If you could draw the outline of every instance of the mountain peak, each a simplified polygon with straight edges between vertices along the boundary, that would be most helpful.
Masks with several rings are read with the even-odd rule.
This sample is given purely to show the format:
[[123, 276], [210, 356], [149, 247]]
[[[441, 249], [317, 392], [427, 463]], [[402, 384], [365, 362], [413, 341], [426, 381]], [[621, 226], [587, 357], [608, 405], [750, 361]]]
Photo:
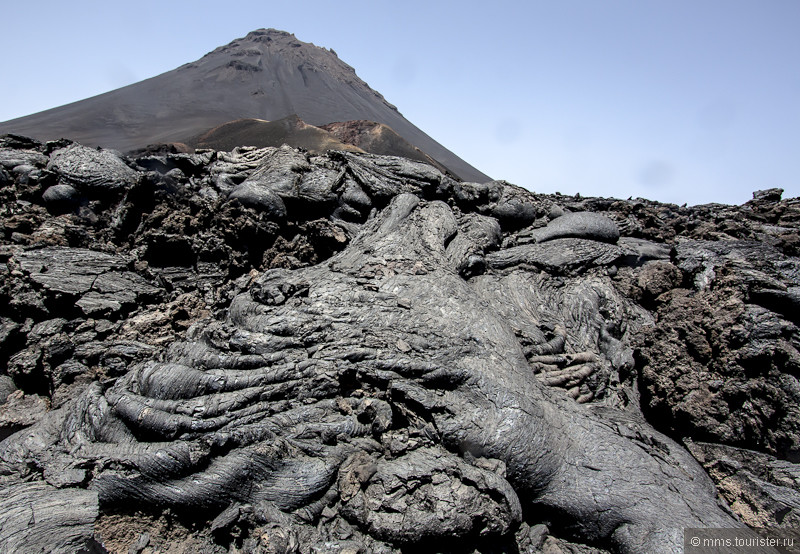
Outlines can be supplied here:
[[485, 182], [488, 177], [453, 154], [403, 117], [397, 109], [356, 75], [356, 71], [331, 51], [299, 40], [291, 33], [274, 29], [258, 29], [210, 52], [198, 60], [152, 78], [91, 98], [0, 124], [0, 133], [15, 133], [45, 140], [68, 138], [92, 146], [100, 146], [126, 151], [142, 148], [154, 143], [182, 142], [228, 122], [244, 119], [280, 120], [294, 113], [309, 125], [317, 126], [337, 121], [368, 120], [387, 125], [406, 140], [465, 180]]
[[273, 28], [262, 28], [252, 31], [246, 35], [245, 39], [256, 40], [265, 37], [271, 38], [275, 37], [294, 38], [295, 36], [294, 34], [286, 31], [280, 30]]
[[271, 28], [266, 29], [262, 28], [249, 33], [244, 37], [238, 38], [225, 45], [219, 47], [204, 56], [210, 56], [221, 53], [229, 53], [241, 51], [243, 55], [253, 54], [247, 51], [254, 48], [262, 52], [271, 47], [277, 47], [305, 48], [308, 50], [319, 50], [328, 51], [323, 48], [318, 47], [312, 43], [306, 43], [298, 40], [294, 34], [284, 31]]

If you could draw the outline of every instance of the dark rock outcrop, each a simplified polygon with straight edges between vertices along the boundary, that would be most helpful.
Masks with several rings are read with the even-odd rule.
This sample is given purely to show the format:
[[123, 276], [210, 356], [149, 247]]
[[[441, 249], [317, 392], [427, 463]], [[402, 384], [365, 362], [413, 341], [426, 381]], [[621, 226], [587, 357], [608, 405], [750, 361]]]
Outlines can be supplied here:
[[[0, 487], [14, 507], [0, 513], [0, 541], [10, 549], [87, 549], [281, 552], [332, 551], [399, 552], [409, 548], [436, 551], [680, 552], [684, 526], [791, 526], [797, 518], [796, 409], [798, 342], [795, 310], [799, 202], [770, 191], [743, 205], [685, 208], [648, 202], [538, 195], [502, 182], [460, 183], [428, 165], [406, 159], [344, 152], [315, 155], [283, 147], [193, 154], [166, 152], [133, 159], [68, 143], [41, 144], [12, 137], [0, 140], [8, 177], [1, 186], [0, 349], [0, 428], [8, 437], [0, 443]], [[46, 191], [68, 181], [77, 193], [74, 203], [54, 205]], [[78, 153], [98, 175], [83, 175], [58, 160], [66, 153]], [[21, 507], [51, 499], [43, 518], [24, 525]], [[94, 186], [108, 169], [128, 177], [117, 187]]]
[[800, 262], [761, 242], [728, 240], [706, 241], [680, 241], [675, 248], [674, 265], [665, 267], [675, 277], [682, 274], [686, 282], [682, 287], [670, 287], [665, 283], [649, 294], [655, 304], [658, 323], [651, 334], [642, 337], [640, 356], [645, 406], [666, 429], [703, 440], [762, 450], [793, 461], [800, 461], [800, 398], [796, 378], [800, 373], [800, 360], [797, 322], [798, 312], [792, 308], [792, 294], [800, 283]]

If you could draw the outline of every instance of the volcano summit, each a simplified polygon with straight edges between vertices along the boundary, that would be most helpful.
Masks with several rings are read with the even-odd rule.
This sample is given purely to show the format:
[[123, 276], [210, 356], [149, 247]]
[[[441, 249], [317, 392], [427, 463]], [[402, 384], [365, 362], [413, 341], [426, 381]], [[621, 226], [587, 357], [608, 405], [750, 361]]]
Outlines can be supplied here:
[[299, 41], [293, 34], [272, 29], [260, 29], [217, 49], [198, 60], [158, 76], [94, 97], [31, 115], [0, 123], [0, 133], [14, 133], [45, 140], [68, 138], [88, 145], [127, 151], [143, 148], [154, 143], [189, 142], [195, 137], [223, 124], [241, 119], [279, 120], [295, 114], [307, 124], [316, 126], [353, 120], [365, 120], [388, 126], [397, 134], [464, 180], [486, 182], [489, 178], [438, 143], [410, 122], [391, 104], [356, 75], [354, 69], [339, 59], [335, 52]]

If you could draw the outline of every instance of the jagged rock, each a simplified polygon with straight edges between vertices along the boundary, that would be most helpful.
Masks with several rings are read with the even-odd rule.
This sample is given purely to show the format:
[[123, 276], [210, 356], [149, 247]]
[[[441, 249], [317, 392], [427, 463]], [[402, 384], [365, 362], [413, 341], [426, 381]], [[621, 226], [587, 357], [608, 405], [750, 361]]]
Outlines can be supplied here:
[[8, 395], [5, 400], [0, 406], [0, 435], [6, 436], [5, 430], [15, 430], [30, 426], [39, 421], [48, 410], [50, 406], [48, 401], [40, 396], [36, 395], [25, 395], [21, 390], [16, 390]]
[[[521, 507], [514, 491], [500, 474], [464, 462], [439, 449], [421, 448], [397, 459], [377, 462], [367, 456], [357, 454], [345, 463], [340, 470], [338, 483], [343, 515], [358, 522], [360, 526], [376, 537], [396, 543], [418, 543], [444, 535], [456, 538], [471, 534], [488, 535], [504, 535], [521, 519]], [[470, 511], [464, 511], [462, 506], [470, 506]]]
[[23, 135], [12, 133], [0, 135], [0, 147], [21, 150], [40, 149], [43, 145], [40, 141]]
[[33, 346], [15, 353], [9, 360], [6, 371], [14, 380], [19, 382], [26, 381], [30, 382], [33, 379], [41, 377], [41, 364], [42, 350], [37, 346]]
[[683, 275], [679, 268], [670, 262], [664, 260], [660, 260], [645, 264], [638, 273], [636, 284], [642, 293], [635, 297], [645, 306], [652, 306], [660, 295], [678, 287], [682, 284], [683, 279]]
[[[436, 482], [441, 469], [470, 477], [468, 482], [498, 488], [508, 500], [487, 510], [501, 519], [486, 521], [486, 532], [503, 534], [519, 517], [514, 495], [529, 505], [558, 510], [590, 541], [608, 540], [629, 550], [670, 550], [682, 540], [682, 526], [737, 524], [717, 507], [707, 478], [682, 449], [640, 423], [611, 429], [562, 393], [552, 392], [536, 379], [506, 318], [497, 319], [487, 302], [519, 310], [487, 275], [470, 287], [448, 263], [445, 246], [459, 230], [451, 209], [441, 202], [423, 203], [409, 194], [398, 196], [346, 249], [327, 264], [293, 272], [269, 271], [233, 301], [227, 321], [194, 327], [189, 341], [172, 345], [163, 361], [139, 365], [106, 391], [93, 386], [59, 417], [47, 421], [57, 431], [29, 430], [53, 455], [43, 465], [104, 458], [102, 466], [112, 468], [124, 455], [134, 473], [96, 467], [91, 485], [105, 507], [133, 501], [220, 510], [236, 498], [288, 512], [314, 513], [336, 499], [353, 501], [342, 484], [342, 461], [360, 452], [377, 454], [375, 485], [386, 488], [396, 472], [421, 471], [420, 480]], [[396, 411], [403, 414], [407, 429], [424, 431], [431, 445], [440, 444], [441, 463], [424, 462], [427, 451], [411, 450], [395, 462], [381, 461], [381, 447], [374, 439], [392, 427]], [[404, 501], [410, 508], [424, 502], [464, 502], [446, 526], [420, 522], [429, 537], [470, 532], [477, 513], [458, 523], [462, 510], [487, 509], [468, 488], [454, 498], [449, 487]], [[385, 517], [355, 507], [342, 513], [377, 538], [407, 541], [412, 529], [393, 527], [390, 506]], [[33, 453], [14, 436], [1, 445], [4, 471], [20, 471], [14, 467]], [[459, 455], [501, 460], [507, 476], [461, 468]], [[595, 332], [569, 348], [595, 348], [595, 358], [602, 360], [612, 351], [603, 345], [607, 325], [598, 323]], [[137, 442], [136, 435], [171, 442], [167, 458], [153, 458], [151, 442]], [[86, 420], [86, 410], [100, 410], [89, 427], [67, 423]], [[576, 321], [596, 316], [599, 310], [576, 299], [586, 311]], [[217, 456], [203, 444], [228, 444], [225, 455]], [[105, 437], [100, 441], [74, 443], [77, 437]], [[573, 461], [565, 465], [557, 452], [564, 452]], [[398, 334], [411, 348], [397, 348]], [[584, 449], [589, 436], [596, 449]], [[558, 306], [551, 317], [564, 317]], [[315, 509], [315, 498], [328, 499]], [[52, 448], [74, 432], [59, 449]], [[65, 460], [57, 450], [72, 452]], [[497, 491], [486, 498], [497, 503]], [[365, 506], [372, 494], [367, 484]], [[515, 326], [527, 323], [517, 316]]]
[[152, 301], [160, 296], [161, 291], [138, 275], [127, 270], [127, 261], [123, 257], [84, 249], [57, 247], [19, 252], [15, 257], [21, 268], [31, 279], [51, 294], [62, 294], [80, 298], [74, 303], [88, 316], [93, 317], [118, 313], [125, 309], [130, 309], [142, 301]]
[[0, 147], [0, 165], [8, 170], [12, 170], [19, 166], [23, 166], [42, 167], [48, 163], [48, 158], [40, 152], [33, 150], [29, 150], [14, 148]]
[[800, 450], [800, 385], [797, 380], [800, 373], [800, 336], [794, 321], [791, 296], [800, 279], [800, 264], [770, 246], [749, 241], [681, 241], [676, 246], [676, 262], [684, 277], [679, 279], [672, 264], [665, 266], [667, 280], [659, 284], [645, 273], [639, 274], [645, 287], [656, 286], [649, 296], [663, 292], [656, 302], [658, 323], [652, 330], [642, 334], [639, 354], [642, 380], [646, 393], [646, 406], [663, 428], [706, 441], [712, 440], [751, 449], [760, 449], [797, 461]]
[[[396, 553], [410, 548], [526, 552], [679, 551], [685, 525], [742, 525], [719, 505], [709, 476], [677, 442], [685, 439], [738, 517], [749, 523], [793, 522], [800, 390], [796, 306], [800, 272], [795, 251], [800, 202], [768, 192], [739, 208], [715, 205], [686, 208], [649, 202], [537, 195], [506, 183], [462, 184], [432, 167], [400, 158], [337, 152], [319, 156], [289, 149], [240, 148], [228, 153], [158, 153], [130, 162], [111, 152], [83, 151], [68, 142], [42, 144], [8, 137], [0, 147], [37, 153], [0, 188], [0, 369], [0, 413], [26, 415], [0, 432], [17, 432], [0, 443], [0, 490], [15, 492], [23, 479], [36, 490], [97, 494], [96, 538], [112, 551], [354, 551]], [[75, 152], [60, 161], [110, 156], [135, 174], [120, 194], [101, 194], [51, 161], [71, 149]], [[60, 183], [72, 186], [82, 198], [72, 210], [45, 209], [44, 192]], [[230, 200], [244, 183], [279, 200], [285, 211], [266, 210]], [[751, 462], [737, 448], [755, 449]]]
[[359, 186], [372, 200], [373, 205], [385, 206], [390, 199], [401, 193], [406, 192], [421, 194], [423, 190], [445, 188], [452, 180], [430, 166], [402, 158], [364, 154], [343, 153], [338, 153], [347, 163], [347, 172]]
[[742, 516], [743, 520], [753, 527], [774, 528], [772, 527], [797, 528], [800, 523], [800, 493], [797, 489], [800, 478], [800, 466], [763, 453], [710, 443], [697, 442], [687, 444], [690, 450], [709, 472], [720, 490], [721, 495], [731, 503], [731, 507]]
[[769, 189], [761, 190], [753, 192], [753, 198], [755, 201], [768, 202], [777, 202], [781, 200], [784, 190], [780, 188], [773, 188]]

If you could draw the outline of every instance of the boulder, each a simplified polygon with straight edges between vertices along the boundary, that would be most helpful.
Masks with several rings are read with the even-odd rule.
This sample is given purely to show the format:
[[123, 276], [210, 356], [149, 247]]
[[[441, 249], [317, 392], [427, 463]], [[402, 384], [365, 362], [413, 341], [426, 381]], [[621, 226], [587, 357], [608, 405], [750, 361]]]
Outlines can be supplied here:
[[116, 151], [89, 148], [79, 144], [74, 143], [52, 152], [47, 168], [57, 174], [64, 182], [90, 194], [106, 194], [124, 191], [134, 186], [140, 178], [138, 173], [129, 167]]

